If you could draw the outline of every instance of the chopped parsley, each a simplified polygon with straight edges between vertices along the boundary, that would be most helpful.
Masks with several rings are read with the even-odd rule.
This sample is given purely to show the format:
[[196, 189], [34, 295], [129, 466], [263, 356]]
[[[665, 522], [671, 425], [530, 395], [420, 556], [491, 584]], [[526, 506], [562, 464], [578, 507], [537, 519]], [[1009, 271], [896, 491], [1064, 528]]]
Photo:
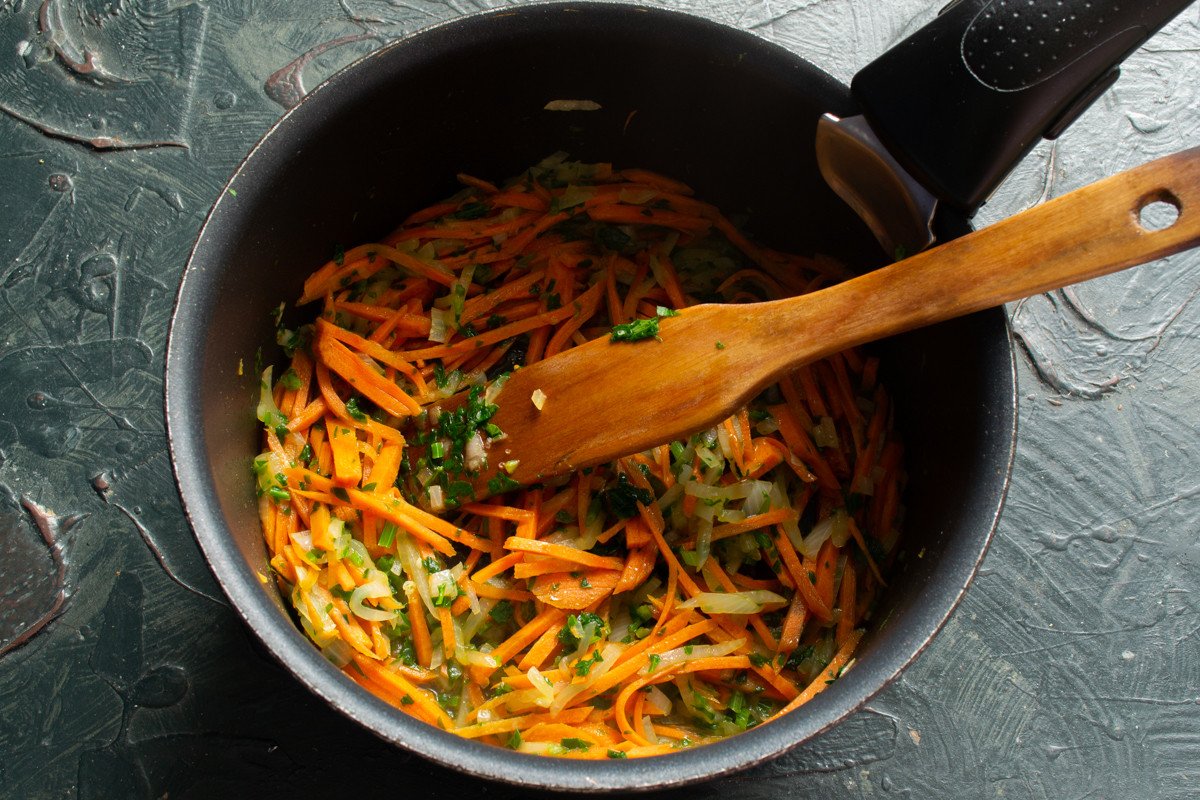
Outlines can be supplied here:
[[280, 378], [280, 382], [286, 390], [296, 390], [300, 388], [303, 383], [297, 373], [292, 368], [288, 368]]
[[647, 505], [653, 502], [653, 496], [651, 492], [631, 484], [626, 475], [621, 472], [615, 485], [603, 491], [602, 494], [611, 512], [622, 519], [630, 519], [638, 514], [637, 502]]
[[610, 336], [612, 342], [633, 342], [653, 338], [657, 338], [660, 332], [658, 316], [652, 318], [635, 320], [628, 323], [613, 326]]
[[577, 676], [589, 676], [592, 666], [604, 660], [599, 650], [595, 650], [591, 656], [579, 659], [574, 666], [574, 671]]
[[559, 640], [565, 647], [578, 647], [585, 635], [585, 629], [590, 626], [591, 635], [585, 644], [589, 645], [607, 636], [610, 630], [606, 622], [599, 616], [591, 612], [584, 611], [577, 615], [573, 614], [568, 616], [566, 623], [557, 635]]
[[579, 751], [586, 751], [590, 749], [593, 744], [580, 738], [569, 737], [561, 740], [561, 744], [565, 750], [570, 751], [574, 750]]
[[353, 419], [360, 422], [364, 422], [368, 419], [366, 413], [361, 410], [358, 403], [358, 398], [352, 396], [345, 404], [347, 412]]

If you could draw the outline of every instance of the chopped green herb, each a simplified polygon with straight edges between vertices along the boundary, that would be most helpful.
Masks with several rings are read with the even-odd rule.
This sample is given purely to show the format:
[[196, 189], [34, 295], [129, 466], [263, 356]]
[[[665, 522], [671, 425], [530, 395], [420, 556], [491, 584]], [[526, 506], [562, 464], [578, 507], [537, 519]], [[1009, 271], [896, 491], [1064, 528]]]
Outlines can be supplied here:
[[661, 661], [661, 656], [657, 654], [650, 654], [648, 660], [648, 665], [647, 672], [650, 673], [654, 672], [658, 667]]
[[623, 751], [612, 749], [607, 749], [607, 757], [611, 759], [625, 759], [629, 756]]
[[378, 538], [378, 546], [385, 548], [390, 548], [393, 544], [397, 530], [397, 526], [389, 521], [385, 522]]
[[638, 514], [637, 502], [648, 506], [653, 500], [653, 494], [647, 490], [638, 487], [629, 482], [626, 474], [622, 473], [618, 475], [617, 484], [603, 491], [602, 494], [610, 510], [617, 516], [623, 519], [630, 519]]
[[590, 749], [593, 744], [580, 738], [570, 737], [561, 740], [561, 745], [568, 751], [576, 750], [581, 751], [586, 751]]
[[513, 609], [511, 603], [507, 600], [501, 600], [492, 607], [488, 614], [494, 622], [502, 624], [508, 622], [512, 619], [513, 613]]
[[412, 705], [415, 701], [410, 695], [406, 694], [401, 697], [401, 705]]
[[577, 676], [586, 676], [590, 673], [592, 666], [604, 660], [599, 650], [597, 650], [589, 657], [579, 659], [575, 665], [574, 670]]
[[365, 422], [367, 419], [367, 415], [360, 408], [358, 404], [358, 398], [352, 396], [345, 404], [347, 411], [352, 418], [360, 422]]
[[612, 342], [633, 342], [657, 337], [660, 331], [658, 317], [646, 319], [640, 319], [627, 323], [613, 326], [610, 336]]
[[717, 342], [716, 340], [715, 346], [717, 350], [724, 350], [727, 346], [722, 342], [718, 340]]
[[301, 387], [302, 383], [301, 379], [293, 369], [289, 367], [280, 378], [280, 382], [286, 390], [297, 390]]
[[498, 474], [489, 479], [487, 484], [489, 493], [494, 495], [503, 493], [519, 487], [520, 483], [508, 476], [502, 474]]

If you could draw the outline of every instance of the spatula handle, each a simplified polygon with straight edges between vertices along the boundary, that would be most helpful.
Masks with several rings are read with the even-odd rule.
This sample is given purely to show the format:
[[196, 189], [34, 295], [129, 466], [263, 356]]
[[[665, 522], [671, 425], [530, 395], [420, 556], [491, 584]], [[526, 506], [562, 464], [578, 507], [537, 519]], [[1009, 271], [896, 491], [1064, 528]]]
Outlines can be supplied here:
[[[1148, 163], [1075, 191], [962, 238], [805, 298], [806, 302], [789, 307], [781, 300], [772, 324], [801, 332], [806, 340], [823, 339], [829, 342], [813, 359], [845, 348], [1090, 279], [1169, 255], [1200, 244], [1200, 147]], [[1141, 211], [1158, 201], [1174, 207], [1178, 215], [1173, 224], [1159, 230], [1145, 228]], [[789, 359], [786, 347], [777, 354], [781, 364]]]

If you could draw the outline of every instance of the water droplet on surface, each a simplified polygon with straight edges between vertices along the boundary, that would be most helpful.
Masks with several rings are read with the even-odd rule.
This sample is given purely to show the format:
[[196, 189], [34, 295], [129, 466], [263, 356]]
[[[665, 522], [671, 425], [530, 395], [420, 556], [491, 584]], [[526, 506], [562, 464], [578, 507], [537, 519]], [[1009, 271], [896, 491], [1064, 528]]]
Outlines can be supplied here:
[[71, 177], [62, 173], [55, 173], [50, 176], [48, 181], [50, 188], [54, 191], [62, 193], [70, 192], [73, 188], [73, 183]]
[[213, 98], [213, 105], [217, 108], [223, 110], [227, 110], [231, 108], [235, 105], [237, 98], [234, 93], [227, 91], [218, 91]]

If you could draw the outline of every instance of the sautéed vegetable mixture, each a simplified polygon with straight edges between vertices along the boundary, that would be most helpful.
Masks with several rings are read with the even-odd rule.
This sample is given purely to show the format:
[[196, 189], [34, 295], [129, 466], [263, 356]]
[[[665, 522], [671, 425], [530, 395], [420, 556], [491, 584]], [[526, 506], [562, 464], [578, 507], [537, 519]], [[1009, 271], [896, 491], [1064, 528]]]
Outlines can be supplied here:
[[[744, 731], [804, 704], [849, 668], [884, 574], [897, 551], [903, 454], [875, 358], [850, 350], [796, 371], [710, 431], [523, 489], [506, 479], [503, 463], [487, 500], [475, 500], [467, 479], [481, 469], [504, 432], [490, 421], [505, 374], [599, 336], [627, 340], [631, 359], [672, 310], [699, 302], [750, 302], [811, 291], [842, 277], [833, 263], [779, 253], [748, 241], [715, 207], [694, 198], [688, 186], [648, 171], [572, 162], [558, 153], [502, 186], [461, 174], [462, 192], [410, 216], [386, 239], [341, 252], [307, 278], [300, 302], [321, 309], [313, 323], [277, 332], [290, 364], [263, 372], [259, 413], [266, 449], [254, 462], [262, 525], [274, 571], [306, 634], [351, 679], [408, 714], [456, 734], [528, 753], [577, 758], [625, 758], [670, 753]], [[460, 391], [471, 393], [460, 409], [440, 414], [433, 404]]]

